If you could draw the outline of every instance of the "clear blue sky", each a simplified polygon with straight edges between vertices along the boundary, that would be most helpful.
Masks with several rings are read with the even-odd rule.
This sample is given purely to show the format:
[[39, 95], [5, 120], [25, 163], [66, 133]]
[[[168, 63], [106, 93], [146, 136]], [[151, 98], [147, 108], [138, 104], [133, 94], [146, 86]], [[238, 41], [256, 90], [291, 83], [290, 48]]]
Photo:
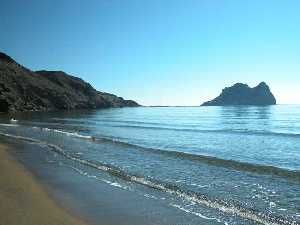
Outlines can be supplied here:
[[99, 0], [92, 1], [74, 0], [28, 0], [24, 1], [10, 0], [0, 0], [0, 50], [5, 52], [30, 69], [62, 70], [80, 77], [89, 82], [97, 89], [135, 100], [144, 105], [198, 105], [204, 101], [217, 96], [224, 86], [229, 86], [237, 82], [244, 82], [253, 86], [264, 80], [270, 85], [279, 103], [300, 103], [300, 2], [296, 0], [253, 0], [249, 1], [231, 0]]

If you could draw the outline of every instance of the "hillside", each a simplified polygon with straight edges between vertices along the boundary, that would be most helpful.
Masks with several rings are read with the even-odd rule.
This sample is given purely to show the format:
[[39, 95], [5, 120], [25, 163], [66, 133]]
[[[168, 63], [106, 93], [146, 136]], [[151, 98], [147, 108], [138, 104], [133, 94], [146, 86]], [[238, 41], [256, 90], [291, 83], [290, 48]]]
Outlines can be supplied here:
[[90, 84], [77, 77], [72, 76], [60, 71], [32, 71], [24, 67], [16, 62], [10, 57], [5, 54], [0, 52], [0, 112], [17, 111], [46, 111], [61, 110], [84, 109], [92, 109], [114, 107], [131, 107], [140, 106], [134, 101], [124, 99], [115, 95], [95, 90]]

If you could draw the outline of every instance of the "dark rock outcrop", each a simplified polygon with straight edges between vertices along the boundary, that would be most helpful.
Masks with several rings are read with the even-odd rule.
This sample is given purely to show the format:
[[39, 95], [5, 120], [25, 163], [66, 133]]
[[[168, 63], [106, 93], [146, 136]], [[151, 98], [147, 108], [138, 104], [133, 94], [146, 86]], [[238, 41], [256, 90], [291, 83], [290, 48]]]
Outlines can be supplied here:
[[108, 93], [97, 91], [88, 83], [79, 78], [67, 74], [61, 71], [32, 71], [18, 64], [11, 58], [5, 54], [0, 52], [0, 112], [19, 111], [42, 111], [61, 110], [84, 109], [91, 109], [111, 107], [132, 107], [139, 106], [137, 103], [131, 100], [125, 100], [122, 98]]
[[215, 106], [238, 105], [274, 105], [276, 104], [276, 100], [272, 93], [271, 92], [269, 87], [265, 82], [261, 82], [257, 87], [251, 88], [246, 84], [241, 83], [237, 83], [230, 87], [226, 87], [219, 96], [212, 100], [203, 103], [202, 106]]

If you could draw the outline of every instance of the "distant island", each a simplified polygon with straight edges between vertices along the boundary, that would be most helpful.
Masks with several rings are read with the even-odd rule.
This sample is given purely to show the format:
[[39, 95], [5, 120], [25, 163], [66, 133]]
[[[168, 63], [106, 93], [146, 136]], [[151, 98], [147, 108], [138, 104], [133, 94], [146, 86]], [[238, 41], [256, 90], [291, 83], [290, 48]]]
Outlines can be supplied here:
[[247, 84], [239, 83], [234, 84], [233, 86], [224, 88], [219, 96], [214, 99], [210, 101], [205, 102], [200, 106], [215, 106], [238, 105], [274, 105], [276, 104], [276, 100], [274, 96], [271, 92], [269, 86], [264, 82], [262, 82], [253, 88], [250, 88]]
[[46, 111], [61, 110], [84, 109], [91, 109], [113, 107], [132, 107], [139, 106], [139, 104], [131, 100], [125, 100], [122, 98], [115, 95], [95, 90], [90, 84], [81, 79], [67, 74], [61, 71], [32, 71], [24, 67], [16, 62], [10, 57], [4, 53], [0, 52], [0, 112], [29, 111]]

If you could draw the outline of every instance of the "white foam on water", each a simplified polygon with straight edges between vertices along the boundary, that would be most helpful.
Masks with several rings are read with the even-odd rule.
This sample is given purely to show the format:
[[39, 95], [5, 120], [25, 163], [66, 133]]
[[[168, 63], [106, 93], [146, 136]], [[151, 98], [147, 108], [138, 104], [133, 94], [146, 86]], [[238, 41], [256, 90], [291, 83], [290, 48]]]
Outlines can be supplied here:
[[77, 152], [74, 154], [79, 155], [83, 155], [83, 153], [81, 152]]
[[71, 166], [69, 167], [71, 168], [77, 172], [82, 175], [86, 175], [88, 174], [83, 171], [75, 167]]
[[209, 186], [207, 185], [202, 185], [194, 183], [190, 184], [192, 186], [200, 187], [201, 188], [205, 188]]
[[[200, 196], [192, 195], [176, 190], [164, 186], [164, 185], [152, 182], [141, 177], [131, 176], [130, 179], [131, 181], [160, 190], [164, 191], [168, 193], [173, 194], [183, 199], [191, 202], [195, 202], [202, 205], [206, 206], [210, 208], [218, 209], [220, 211], [231, 214], [239, 216], [243, 218], [251, 220], [262, 224], [269, 225], [296, 224], [293, 222], [291, 223], [278, 218], [271, 220], [268, 216], [261, 213], [255, 213], [249, 210], [241, 208], [237, 206], [229, 205], [215, 201], [210, 200]], [[54, 149], [55, 152], [59, 153], [69, 159], [91, 167], [97, 169], [104, 171], [108, 171], [112, 169], [104, 165], [99, 166], [92, 163], [86, 160], [81, 159], [74, 157], [66, 152], [60, 147], [56, 145], [41, 141], [36, 139], [19, 136], [2, 133], [0, 131], [0, 135], [11, 137], [23, 140], [32, 142], [45, 144], [50, 147]], [[117, 185], [113, 183], [115, 182], [106, 181], [109, 185]], [[263, 187], [259, 184], [257, 185], [263, 189]]]
[[107, 180], [101, 179], [100, 180], [97, 176], [93, 175], [90, 175], [86, 172], [75, 167], [71, 166], [69, 167], [71, 168], [77, 172], [81, 175], [86, 176], [90, 178], [93, 178], [104, 182], [112, 186], [124, 189], [126, 189], [126, 187], [116, 182], [112, 182]]
[[274, 202], [269, 202], [269, 207], [272, 208], [276, 207], [276, 203]]
[[148, 194], [144, 194], [143, 196], [147, 198], [149, 198], [157, 200], [158, 198], [152, 195]]
[[226, 225], [227, 223], [228, 222], [223, 222], [219, 219], [212, 217], [208, 217], [198, 212], [194, 212], [183, 207], [179, 205], [175, 204], [170, 204], [170, 205], [183, 211], [187, 213], [189, 213], [197, 216], [204, 219], [209, 220], [214, 220], [218, 222], [219, 223], [224, 223]]
[[280, 211], [287, 211], [287, 209], [283, 208], [280, 208], [276, 210]]
[[101, 181], [106, 183], [112, 186], [126, 190], [130, 190], [130, 188], [126, 186], [121, 185], [120, 183], [114, 182], [108, 181], [110, 180], [101, 179], [97, 177], [96, 179], [101, 180]]
[[20, 125], [16, 124], [12, 124], [0, 123], [0, 126], [11, 127], [17, 127]]
[[163, 185], [157, 184], [145, 179], [146, 178], [142, 178], [133, 176], [131, 177], [131, 181], [135, 181], [134, 182], [142, 184], [147, 186], [150, 187], [157, 189], [166, 191], [167, 189]]
[[110, 185], [117, 187], [123, 188], [122, 187], [122, 185], [118, 184], [120, 183], [115, 182], [111, 182]]
[[82, 135], [76, 132], [69, 132], [56, 129], [46, 128], [41, 128], [42, 130], [52, 132], [50, 131], [57, 133], [63, 134], [67, 136], [71, 136], [85, 139], [92, 139], [92, 136], [86, 135]]

